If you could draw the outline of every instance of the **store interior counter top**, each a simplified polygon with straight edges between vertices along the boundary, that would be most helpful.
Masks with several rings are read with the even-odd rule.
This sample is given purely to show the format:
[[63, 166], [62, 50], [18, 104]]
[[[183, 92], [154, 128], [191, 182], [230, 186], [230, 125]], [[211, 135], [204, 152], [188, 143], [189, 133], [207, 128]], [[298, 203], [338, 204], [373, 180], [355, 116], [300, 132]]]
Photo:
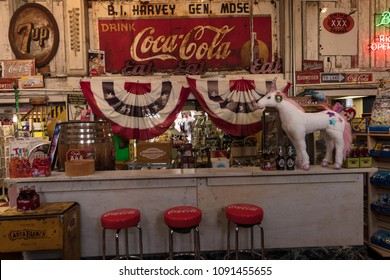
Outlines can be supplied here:
[[[100, 215], [109, 210], [129, 207], [141, 210], [141, 225], [143, 229], [144, 253], [168, 253], [168, 232], [163, 217], [164, 210], [177, 205], [191, 205], [199, 207], [204, 213], [200, 226], [201, 250], [205, 251], [226, 250], [226, 234], [227, 226], [223, 208], [232, 203], [252, 203], [261, 206], [264, 210], [265, 249], [278, 248], [358, 245], [364, 244], [363, 229], [363, 186], [368, 183], [367, 176], [377, 170], [376, 168], [344, 169], [336, 170], [313, 165], [309, 171], [298, 170], [288, 171], [264, 171], [257, 167], [248, 167], [220, 169], [169, 169], [96, 171], [93, 175], [74, 177], [67, 177], [64, 172], [54, 172], [48, 177], [24, 178], [7, 178], [6, 182], [10, 185], [9, 193], [10, 205], [14, 207], [19, 189], [25, 186], [34, 186], [42, 202], [56, 202], [75, 201], [80, 204], [81, 228], [81, 256], [85, 258], [102, 256]], [[177, 235], [174, 248], [181, 252], [191, 249], [188, 235]], [[130, 252], [137, 252], [136, 236], [137, 232], [130, 230]], [[107, 249], [109, 255], [115, 253], [114, 237], [110, 236]], [[248, 245], [248, 235], [241, 241], [240, 246]]]

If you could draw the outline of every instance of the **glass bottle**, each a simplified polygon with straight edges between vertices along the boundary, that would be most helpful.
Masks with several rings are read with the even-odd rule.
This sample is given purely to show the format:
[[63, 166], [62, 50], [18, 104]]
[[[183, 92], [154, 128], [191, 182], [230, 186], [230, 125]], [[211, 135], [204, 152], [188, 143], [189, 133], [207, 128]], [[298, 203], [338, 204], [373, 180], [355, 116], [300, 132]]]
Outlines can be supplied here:
[[263, 162], [262, 169], [265, 170], [271, 170], [271, 165], [270, 154], [268, 148], [265, 148], [263, 152]]
[[286, 169], [289, 170], [294, 170], [295, 168], [295, 162], [293, 154], [293, 148], [290, 146], [289, 145], [288, 149], [286, 161]]
[[278, 154], [276, 160], [276, 166], [277, 170], [284, 170], [285, 168], [285, 160], [284, 156], [283, 149], [280, 145], [278, 148]]
[[195, 168], [195, 159], [193, 155], [192, 146], [192, 144], [185, 144], [183, 154], [181, 160], [181, 164], [182, 168]]

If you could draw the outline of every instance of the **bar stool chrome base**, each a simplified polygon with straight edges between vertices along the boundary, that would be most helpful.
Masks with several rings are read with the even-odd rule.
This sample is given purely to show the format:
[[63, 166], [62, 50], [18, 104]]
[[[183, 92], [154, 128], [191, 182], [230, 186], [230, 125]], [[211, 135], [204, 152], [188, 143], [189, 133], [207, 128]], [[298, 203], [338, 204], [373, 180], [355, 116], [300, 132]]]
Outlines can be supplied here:
[[[194, 227], [190, 228], [173, 228], [169, 227], [169, 255], [168, 259], [172, 260], [174, 259], [186, 257], [190, 256], [197, 260], [204, 259], [201, 255], [200, 250], [200, 237], [198, 225]], [[174, 253], [173, 244], [173, 237], [174, 233], [186, 234], [191, 232], [192, 230], [193, 231], [194, 245], [194, 251], [192, 252], [182, 252]]]
[[[230, 233], [231, 223], [228, 219], [227, 247], [227, 253], [224, 258], [225, 260], [229, 260], [234, 253], [236, 258], [234, 259], [239, 260], [241, 255], [244, 254], [251, 256], [253, 258], [259, 257], [263, 260], [265, 259], [264, 248], [264, 232], [263, 228], [261, 224], [249, 225], [242, 225], [236, 224], [235, 229], [235, 250], [233, 251], [230, 250]], [[239, 249], [239, 242], [238, 238], [239, 234], [239, 228], [250, 228], [250, 249]], [[253, 228], [254, 226], [258, 226], [260, 230], [261, 249], [261, 253], [257, 252], [254, 248], [254, 235]]]
[[[124, 228], [125, 236], [125, 249], [126, 254], [124, 255], [119, 255], [119, 236], [121, 229], [116, 230], [115, 237], [115, 247], [116, 253], [115, 258], [112, 259], [115, 260], [127, 260], [131, 259], [142, 260], [143, 258], [143, 251], [142, 232], [142, 228], [138, 225], [136, 226], [139, 232], [139, 256], [135, 255], [130, 255], [129, 253], [128, 236], [128, 228]], [[106, 230], [107, 229], [103, 228], [102, 233], [102, 237], [103, 243], [102, 241], [103, 260], [106, 260]]]

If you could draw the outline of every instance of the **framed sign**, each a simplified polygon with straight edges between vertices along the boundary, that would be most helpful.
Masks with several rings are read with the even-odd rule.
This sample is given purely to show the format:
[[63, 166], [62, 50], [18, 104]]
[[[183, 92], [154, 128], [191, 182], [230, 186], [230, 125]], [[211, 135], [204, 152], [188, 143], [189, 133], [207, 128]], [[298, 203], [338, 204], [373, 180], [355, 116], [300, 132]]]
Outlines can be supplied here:
[[24, 75], [34, 75], [35, 73], [35, 60], [33, 59], [21, 59], [17, 60], [0, 60], [0, 77], [3, 78], [19, 78]]
[[36, 67], [42, 67], [48, 64], [53, 58], [57, 51], [59, 43], [59, 32], [57, 24], [53, 16], [48, 9], [41, 5], [33, 3], [28, 3], [16, 10], [11, 19], [9, 30], [9, 39], [11, 47], [15, 55], [19, 59], [35, 59]]

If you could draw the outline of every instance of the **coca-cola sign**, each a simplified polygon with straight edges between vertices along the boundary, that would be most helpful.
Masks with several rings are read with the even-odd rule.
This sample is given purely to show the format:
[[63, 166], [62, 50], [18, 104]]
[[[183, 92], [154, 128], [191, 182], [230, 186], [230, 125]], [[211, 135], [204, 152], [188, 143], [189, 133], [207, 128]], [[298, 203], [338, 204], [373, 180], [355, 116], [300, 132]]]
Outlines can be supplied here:
[[[177, 69], [180, 60], [192, 64], [205, 63], [207, 69], [229, 70], [249, 68], [250, 64], [250, 23], [247, 17], [209, 17], [207, 18], [166, 18], [154, 19], [118, 20], [114, 19], [98, 21], [100, 49], [106, 52], [106, 71], [111, 72], [120, 71], [123, 67], [125, 61], [132, 60], [138, 63], [146, 63], [153, 61], [156, 71]], [[254, 20], [254, 32], [258, 35], [255, 43], [257, 47], [254, 55], [255, 59], [261, 58], [265, 62], [271, 61], [272, 55], [271, 16], [255, 16]]]
[[21, 60], [0, 60], [0, 78], [19, 78], [22, 76], [28, 76], [35, 75], [35, 60], [33, 59], [23, 59]]
[[359, 83], [372, 82], [373, 80], [373, 74], [371, 73], [346, 73], [346, 82], [351, 83]]

